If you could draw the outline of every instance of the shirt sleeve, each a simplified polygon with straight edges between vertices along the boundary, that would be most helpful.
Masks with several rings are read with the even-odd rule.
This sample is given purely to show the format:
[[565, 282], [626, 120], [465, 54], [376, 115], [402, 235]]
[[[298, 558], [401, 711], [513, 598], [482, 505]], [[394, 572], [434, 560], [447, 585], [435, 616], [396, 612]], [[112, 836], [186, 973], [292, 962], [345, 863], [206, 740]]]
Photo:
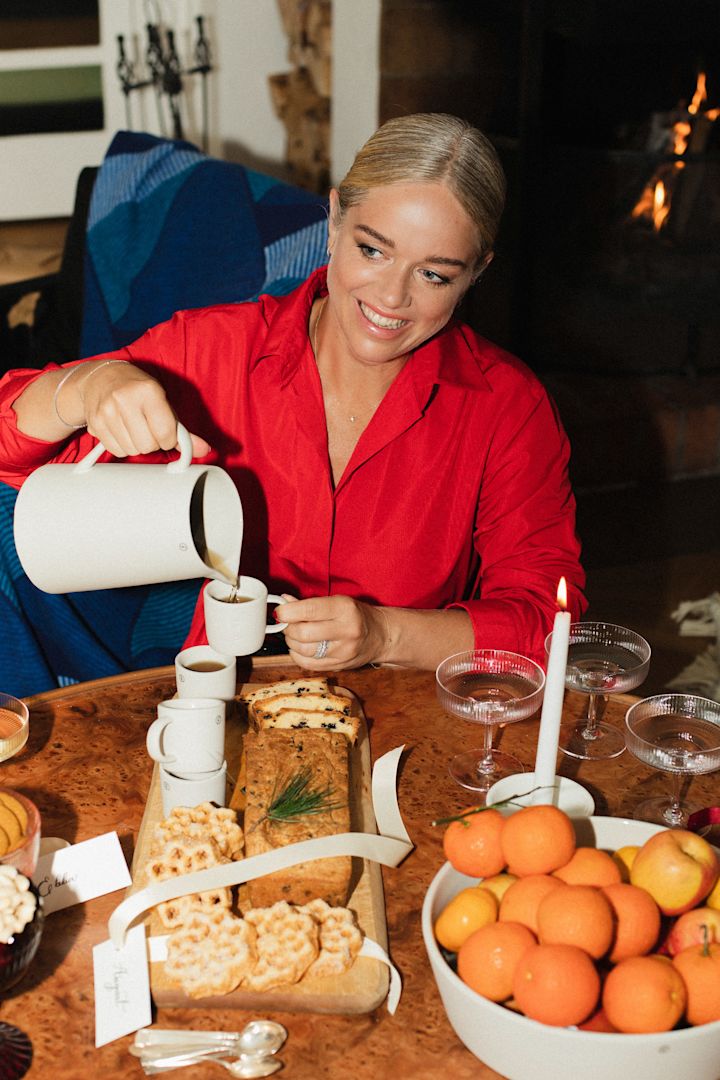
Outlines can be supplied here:
[[[74, 432], [69, 430], [66, 438], [57, 442], [48, 442], [19, 431], [13, 403], [31, 383], [48, 371], [57, 370], [60, 366], [52, 363], [41, 369], [16, 369], [5, 374], [0, 381], [0, 481], [18, 489], [33, 469], [50, 462], [72, 462], [84, 456], [96, 443], [96, 439], [83, 429]], [[183, 369], [185, 362], [185, 319], [180, 312], [167, 322], [150, 329], [132, 344], [118, 350], [106, 352], [86, 360], [111, 359], [127, 360], [142, 366], [146, 363], [150, 372], [156, 367]], [[87, 361], [81, 360], [62, 366], [69, 369]]]
[[544, 638], [552, 630], [559, 579], [564, 575], [568, 586], [568, 607], [574, 620], [578, 620], [587, 606], [583, 593], [585, 578], [580, 562], [580, 545], [575, 532], [575, 503], [568, 476], [570, 446], [555, 409], [543, 388], [536, 383], [532, 391], [505, 397], [506, 404], [497, 425], [482, 482], [475, 523], [474, 546], [480, 560], [479, 577], [473, 598], [451, 604], [467, 611], [473, 623], [475, 647], [504, 649], [519, 652], [545, 664]]

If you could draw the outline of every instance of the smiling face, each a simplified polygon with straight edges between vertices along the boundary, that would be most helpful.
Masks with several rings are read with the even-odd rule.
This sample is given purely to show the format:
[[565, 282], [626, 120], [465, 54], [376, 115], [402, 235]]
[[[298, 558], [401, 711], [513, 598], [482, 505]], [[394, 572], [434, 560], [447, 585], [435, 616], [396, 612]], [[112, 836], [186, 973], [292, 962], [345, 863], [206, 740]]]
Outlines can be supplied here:
[[360, 203], [351, 206], [341, 217], [336, 191], [331, 192], [329, 236], [332, 255], [328, 270], [329, 301], [325, 317], [328, 342], [365, 365], [376, 366], [405, 356], [436, 333], [449, 321], [455, 308], [481, 268], [477, 233], [473, 223], [451, 191], [440, 183], [399, 183], [371, 188]]

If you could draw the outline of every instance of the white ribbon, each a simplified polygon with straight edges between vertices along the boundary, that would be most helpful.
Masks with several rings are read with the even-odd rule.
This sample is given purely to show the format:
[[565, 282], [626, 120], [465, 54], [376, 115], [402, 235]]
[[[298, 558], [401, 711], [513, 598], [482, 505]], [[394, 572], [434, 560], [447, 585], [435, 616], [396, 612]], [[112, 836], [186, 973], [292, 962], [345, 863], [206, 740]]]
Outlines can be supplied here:
[[304, 841], [245, 859], [174, 877], [150, 886], [131, 895], [121, 902], [110, 917], [108, 925], [109, 935], [116, 949], [122, 948], [127, 930], [138, 917], [161, 902], [191, 893], [207, 891], [239, 884], [300, 863], [335, 856], [360, 857], [392, 867], [399, 865], [413, 848], [401, 817], [397, 801], [396, 771], [403, 748], [401, 746], [379, 758], [373, 769], [372, 792], [376, 820], [381, 831], [388, 830], [392, 835], [376, 835], [365, 833], [344, 833]]
[[[402, 989], [402, 981], [399, 973], [393, 964], [385, 950], [374, 940], [364, 936], [362, 947], [358, 955], [378, 960], [388, 967], [390, 975], [390, 984], [386, 1002], [388, 1011], [392, 1016], [396, 1011], [400, 1000]], [[147, 941], [148, 955], [150, 962], [164, 962], [167, 958], [167, 944], [169, 935], [152, 936]]]

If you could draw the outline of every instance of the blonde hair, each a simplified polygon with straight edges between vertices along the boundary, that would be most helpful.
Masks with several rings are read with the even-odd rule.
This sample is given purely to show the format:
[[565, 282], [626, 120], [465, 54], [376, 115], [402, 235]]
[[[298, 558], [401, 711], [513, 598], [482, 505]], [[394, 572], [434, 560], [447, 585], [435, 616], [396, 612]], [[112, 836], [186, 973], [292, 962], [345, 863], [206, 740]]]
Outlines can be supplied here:
[[492, 251], [505, 201], [506, 183], [501, 163], [492, 144], [479, 130], [460, 118], [444, 113], [420, 113], [395, 118], [386, 122], [372, 135], [358, 152], [347, 174], [337, 187], [340, 216], [349, 208], [361, 202], [371, 188], [397, 183], [444, 183], [455, 196], [477, 228], [480, 259]]

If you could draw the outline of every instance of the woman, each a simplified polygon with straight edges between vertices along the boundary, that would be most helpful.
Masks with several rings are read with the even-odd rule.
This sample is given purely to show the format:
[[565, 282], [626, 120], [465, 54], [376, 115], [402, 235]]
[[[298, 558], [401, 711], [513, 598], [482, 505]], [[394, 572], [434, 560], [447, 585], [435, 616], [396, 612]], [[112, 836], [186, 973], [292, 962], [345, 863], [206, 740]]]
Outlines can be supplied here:
[[[361, 149], [347, 176], [330, 197], [328, 264], [288, 297], [182, 312], [122, 350], [64, 369], [11, 374], [0, 387], [6, 420], [0, 433], [1, 477], [11, 484], [46, 460], [75, 460], [97, 438], [118, 458], [174, 448], [178, 417], [192, 431], [195, 456], [220, 461], [239, 485], [246, 523], [241, 570], [263, 578], [289, 601], [277, 608], [291, 657], [303, 667], [320, 670], [383, 662], [433, 669], [444, 656], [473, 646], [505, 648], [541, 658], [543, 638], [551, 626], [559, 577], [567, 577], [572, 616], [581, 615], [583, 578], [574, 528], [574, 502], [567, 479], [568, 443], [542, 386], [521, 363], [454, 320], [454, 311], [488, 264], [504, 201], [504, 176], [495, 152], [480, 132], [453, 116], [425, 114], [390, 120]], [[197, 605], [187, 644], [204, 640], [202, 605]]]

